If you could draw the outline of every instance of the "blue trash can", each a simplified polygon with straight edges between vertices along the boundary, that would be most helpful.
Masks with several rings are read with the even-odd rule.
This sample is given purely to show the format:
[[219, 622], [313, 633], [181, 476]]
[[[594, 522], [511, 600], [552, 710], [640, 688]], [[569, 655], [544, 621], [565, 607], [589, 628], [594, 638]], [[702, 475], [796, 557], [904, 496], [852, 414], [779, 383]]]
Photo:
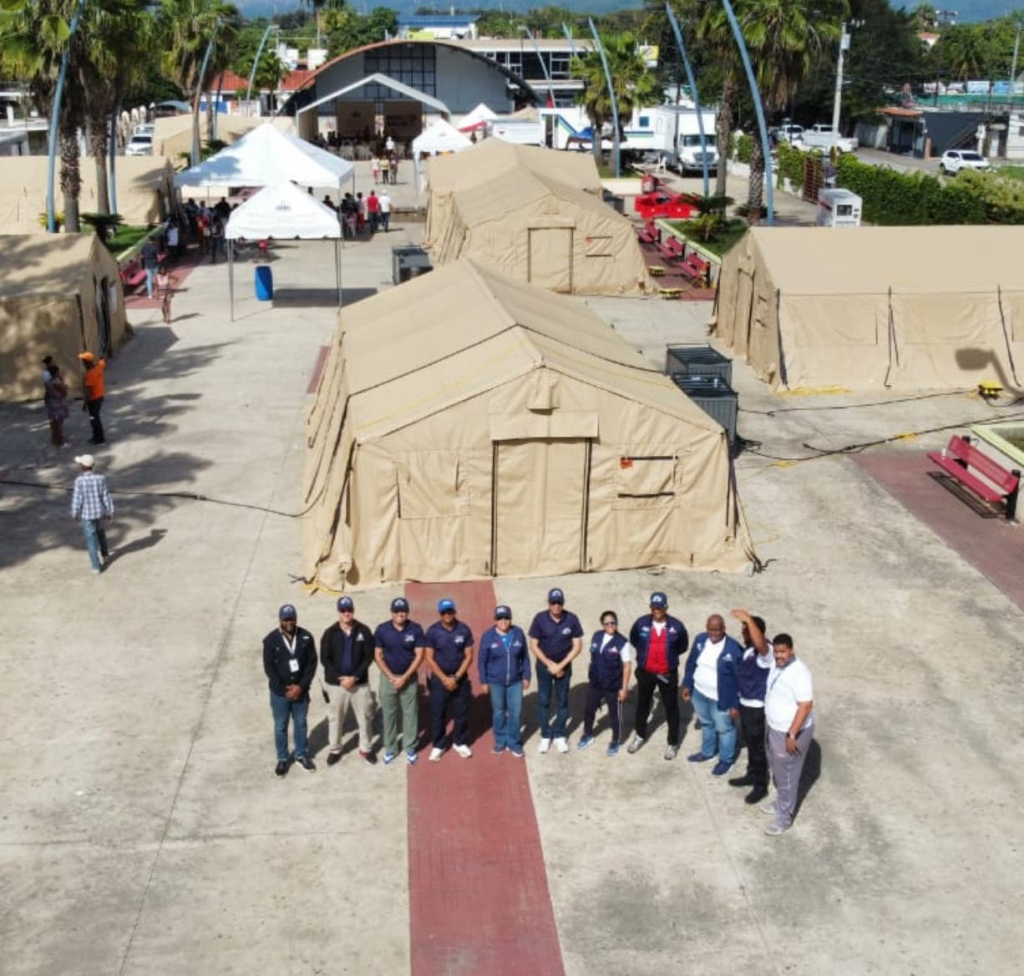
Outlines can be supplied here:
[[262, 301], [269, 301], [273, 299], [273, 279], [271, 266], [265, 265], [259, 265], [255, 267], [255, 292], [257, 300]]

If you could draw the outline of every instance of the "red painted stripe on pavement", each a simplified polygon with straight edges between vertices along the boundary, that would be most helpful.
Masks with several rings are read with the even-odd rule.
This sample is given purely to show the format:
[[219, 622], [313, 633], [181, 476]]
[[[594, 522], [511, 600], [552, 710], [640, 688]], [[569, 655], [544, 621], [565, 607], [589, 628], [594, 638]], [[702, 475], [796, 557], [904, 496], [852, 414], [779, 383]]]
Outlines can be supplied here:
[[329, 346], [322, 346], [319, 351], [310, 381], [306, 392], [310, 394], [316, 393], [320, 383], [323, 372], [325, 368], [330, 350]]
[[[422, 750], [419, 764], [408, 772], [408, 842], [412, 976], [565, 976], [525, 761], [492, 753], [489, 698], [476, 692], [469, 717], [473, 757], [465, 761], [449, 750], [438, 764], [428, 763], [429, 748]], [[470, 626], [477, 641], [492, 623], [495, 595], [490, 581], [451, 584], [407, 584], [406, 591], [412, 617], [425, 627], [437, 619], [436, 604], [443, 597], [453, 598], [460, 618]], [[475, 684], [476, 666], [469, 672]]]

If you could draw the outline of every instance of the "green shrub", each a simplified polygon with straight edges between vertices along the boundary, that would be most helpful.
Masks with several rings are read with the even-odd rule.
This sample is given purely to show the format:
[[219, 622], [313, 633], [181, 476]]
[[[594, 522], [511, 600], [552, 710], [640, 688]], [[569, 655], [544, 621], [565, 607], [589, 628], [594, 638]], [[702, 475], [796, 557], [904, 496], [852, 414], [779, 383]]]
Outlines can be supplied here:
[[752, 160], [754, 145], [754, 141], [752, 136], [746, 133], [738, 133], [733, 135], [732, 148], [732, 158], [736, 161], [742, 163], [749, 164]]
[[782, 179], [788, 179], [796, 188], [803, 185], [804, 161], [809, 157], [820, 157], [824, 155], [818, 150], [804, 151], [787, 143], [780, 143], [777, 150], [777, 186], [782, 187]]
[[1001, 172], [994, 173], [964, 170], [957, 177], [952, 185], [959, 189], [981, 196], [984, 201], [987, 219], [993, 223], [1016, 224], [1024, 224], [1024, 183], [1012, 177], [1006, 178]]

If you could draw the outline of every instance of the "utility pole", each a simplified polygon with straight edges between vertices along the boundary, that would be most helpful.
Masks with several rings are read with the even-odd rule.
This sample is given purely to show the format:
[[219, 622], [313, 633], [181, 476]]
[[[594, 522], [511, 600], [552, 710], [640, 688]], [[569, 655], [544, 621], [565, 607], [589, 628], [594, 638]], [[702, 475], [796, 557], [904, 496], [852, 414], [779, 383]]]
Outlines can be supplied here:
[[1017, 73], [1018, 59], [1021, 38], [1022, 26], [1019, 21], [1017, 29], [1010, 76], [1009, 101], [1010, 111], [1012, 112]]
[[839, 132], [845, 53], [849, 48], [851, 36], [847, 31], [847, 23], [843, 22], [841, 26], [841, 34], [839, 48], [833, 110], [832, 125], [833, 132], [837, 137]]

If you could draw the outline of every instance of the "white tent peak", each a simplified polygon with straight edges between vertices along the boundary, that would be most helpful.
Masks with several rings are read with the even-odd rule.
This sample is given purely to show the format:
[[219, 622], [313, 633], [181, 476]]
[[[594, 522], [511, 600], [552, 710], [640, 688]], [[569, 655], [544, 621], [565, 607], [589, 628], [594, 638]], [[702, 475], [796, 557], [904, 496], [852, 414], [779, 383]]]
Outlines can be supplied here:
[[177, 175], [175, 181], [178, 186], [266, 186], [290, 180], [309, 187], [339, 187], [354, 171], [353, 164], [279, 129], [269, 122], [257, 127], [232, 144], [197, 166], [187, 169]]
[[490, 109], [487, 105], [481, 102], [470, 112], [462, 118], [458, 125], [460, 131], [468, 131], [479, 128], [494, 119], [498, 118], [497, 114]]
[[421, 153], [437, 153], [452, 152], [470, 148], [473, 144], [471, 140], [446, 120], [438, 119], [413, 140], [412, 147], [414, 157], [418, 159]]
[[226, 238], [255, 240], [268, 239], [336, 239], [341, 237], [341, 228], [337, 213], [305, 190], [290, 182], [282, 182], [264, 188], [238, 207], [230, 216], [225, 232]]

